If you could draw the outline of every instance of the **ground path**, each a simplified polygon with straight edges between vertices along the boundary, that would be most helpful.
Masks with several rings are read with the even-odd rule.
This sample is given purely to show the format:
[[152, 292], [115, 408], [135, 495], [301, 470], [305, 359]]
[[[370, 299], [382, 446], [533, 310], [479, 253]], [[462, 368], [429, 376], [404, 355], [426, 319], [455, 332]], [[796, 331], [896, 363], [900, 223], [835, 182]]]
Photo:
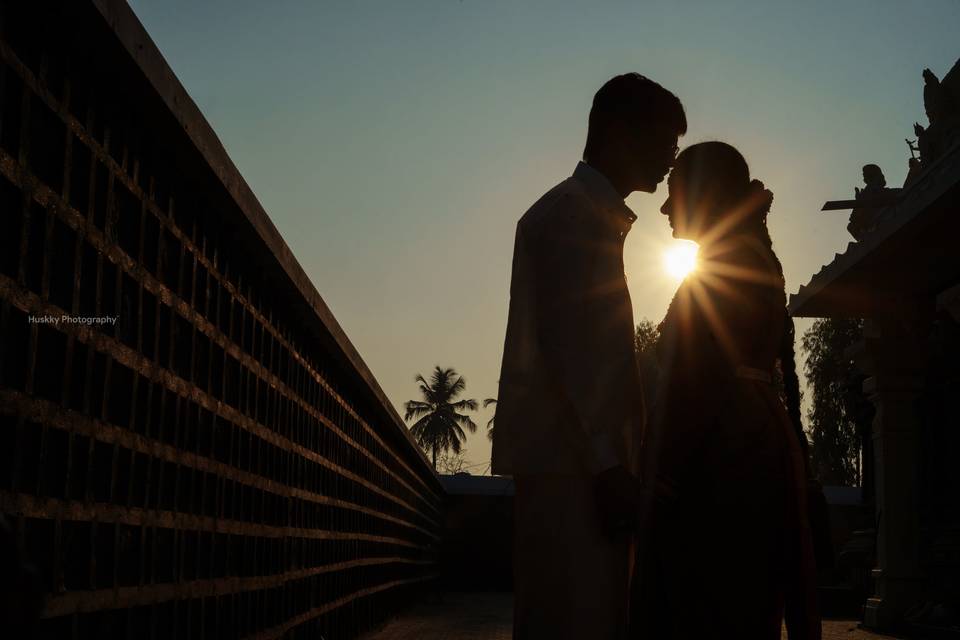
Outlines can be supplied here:
[[[511, 640], [512, 595], [508, 593], [449, 593], [441, 596], [431, 596], [407, 611], [400, 617], [364, 636], [362, 640]], [[826, 620], [824, 624], [823, 640], [892, 640], [892, 636], [874, 634], [858, 628], [856, 621], [844, 620]]]

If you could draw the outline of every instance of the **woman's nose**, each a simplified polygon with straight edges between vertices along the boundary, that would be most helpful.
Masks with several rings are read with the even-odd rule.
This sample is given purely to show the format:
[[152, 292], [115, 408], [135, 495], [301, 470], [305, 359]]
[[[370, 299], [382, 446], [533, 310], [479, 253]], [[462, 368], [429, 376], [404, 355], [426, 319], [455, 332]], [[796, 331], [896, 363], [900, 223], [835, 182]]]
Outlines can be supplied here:
[[671, 205], [669, 200], [665, 201], [663, 205], [661, 206], [660, 211], [663, 215], [665, 215], [669, 216], [670, 212], [670, 209]]

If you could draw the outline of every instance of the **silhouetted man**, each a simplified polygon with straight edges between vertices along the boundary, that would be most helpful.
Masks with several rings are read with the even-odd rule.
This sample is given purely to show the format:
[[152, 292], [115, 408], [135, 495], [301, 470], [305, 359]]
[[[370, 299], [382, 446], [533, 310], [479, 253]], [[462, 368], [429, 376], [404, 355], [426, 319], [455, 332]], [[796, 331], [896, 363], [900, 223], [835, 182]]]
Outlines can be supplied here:
[[670, 91], [634, 72], [612, 78], [596, 93], [591, 110], [585, 151], [572, 176], [546, 193], [521, 217], [516, 230], [508, 323], [500, 380], [491, 471], [515, 476], [515, 640], [569, 638], [603, 640], [623, 637], [626, 626], [631, 557], [631, 534], [639, 509], [636, 459], [643, 427], [643, 398], [635, 354], [632, 308], [623, 270], [623, 241], [636, 217], [623, 201], [632, 191], [654, 192], [676, 157], [678, 137], [686, 132], [686, 119], [681, 103]]

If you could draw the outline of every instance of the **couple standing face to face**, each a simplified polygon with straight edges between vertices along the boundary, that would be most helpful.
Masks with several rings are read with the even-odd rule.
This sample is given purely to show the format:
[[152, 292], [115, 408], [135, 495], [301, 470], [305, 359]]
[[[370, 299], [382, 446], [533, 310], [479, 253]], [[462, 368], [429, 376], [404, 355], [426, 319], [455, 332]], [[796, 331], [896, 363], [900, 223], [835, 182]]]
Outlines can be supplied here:
[[[782, 273], [765, 226], [773, 195], [751, 178], [745, 160], [732, 146], [719, 142], [696, 143], [678, 154], [678, 140], [688, 130], [683, 105], [669, 90], [638, 74], [627, 74], [610, 79], [593, 98], [583, 159], [572, 174], [538, 199], [517, 222], [491, 472], [514, 478], [514, 640], [542, 640], [707, 637], [780, 638], [781, 575], [800, 576], [798, 563], [779, 556], [781, 531], [803, 532], [799, 475], [783, 475], [783, 451], [790, 449], [793, 472], [804, 469], [798, 447], [789, 448], [791, 426], [772, 389], [747, 387], [731, 372], [746, 368], [757, 374], [749, 384], [764, 385], [779, 360], [792, 362], [792, 332], [785, 317]], [[634, 191], [653, 193], [669, 174], [668, 195], [661, 209], [677, 237], [697, 241], [704, 256], [702, 277], [685, 280], [664, 320], [662, 362], [653, 407], [648, 412], [636, 352], [632, 305], [623, 268], [624, 239], [636, 218], [622, 200]], [[714, 567], [721, 558], [726, 564], [705, 574], [719, 586], [702, 589], [703, 567]], [[689, 525], [684, 509], [699, 522], [711, 522], [710, 536]], [[751, 490], [727, 500], [728, 479]], [[757, 508], [755, 486], [765, 485], [770, 503]], [[755, 432], [765, 439], [755, 450], [741, 445]], [[797, 399], [796, 377], [784, 374], [785, 388]], [[718, 450], [714, 430], [729, 447]], [[788, 344], [789, 360], [777, 354]], [[771, 572], [772, 561], [780, 564], [781, 573]], [[749, 391], [741, 402], [730, 397]], [[743, 504], [746, 512], [728, 510]]]
[[718, 142], [706, 142], [693, 145], [678, 155], [678, 139], [686, 133], [687, 125], [682, 105], [674, 95], [658, 86], [651, 92], [652, 81], [632, 72], [611, 79], [596, 94], [590, 114], [587, 143], [583, 153], [584, 161], [605, 175], [623, 198], [635, 191], [654, 193], [669, 172], [668, 196], [660, 210], [667, 218], [675, 237], [699, 241], [708, 240], [722, 218], [730, 213], [730, 204], [743, 196], [750, 185], [749, 169], [742, 155], [730, 145]]

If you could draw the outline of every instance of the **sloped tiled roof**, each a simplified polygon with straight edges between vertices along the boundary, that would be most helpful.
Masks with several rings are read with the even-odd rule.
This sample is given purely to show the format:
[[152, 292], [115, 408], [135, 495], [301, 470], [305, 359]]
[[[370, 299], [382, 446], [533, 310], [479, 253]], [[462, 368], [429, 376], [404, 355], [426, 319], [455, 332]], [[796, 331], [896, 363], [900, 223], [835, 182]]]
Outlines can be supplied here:
[[801, 286], [797, 293], [790, 296], [789, 308], [791, 315], [804, 317], [808, 314], [807, 307], [829, 288], [831, 284], [896, 234], [906, 225], [923, 214], [925, 210], [941, 196], [960, 182], [960, 145], [955, 145], [929, 167], [902, 193], [902, 200], [879, 211], [875, 228], [859, 241], [849, 243], [844, 251], [835, 255], [834, 260], [822, 267], [806, 285]]

